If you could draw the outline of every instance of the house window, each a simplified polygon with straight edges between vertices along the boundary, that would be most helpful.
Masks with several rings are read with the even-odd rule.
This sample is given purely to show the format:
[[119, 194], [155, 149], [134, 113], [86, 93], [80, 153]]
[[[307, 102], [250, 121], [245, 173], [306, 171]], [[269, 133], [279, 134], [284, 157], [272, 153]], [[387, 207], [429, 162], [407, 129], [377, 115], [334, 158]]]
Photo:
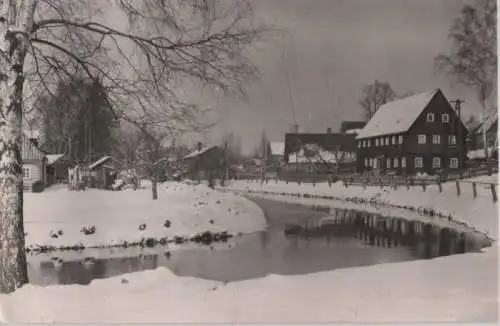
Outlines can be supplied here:
[[372, 167], [373, 167], [373, 158], [370, 158], [369, 161], [369, 166]]
[[392, 159], [388, 158], [386, 160], [386, 168], [389, 169], [391, 168], [391, 160]]
[[427, 113], [427, 122], [434, 122], [434, 113]]
[[415, 157], [415, 161], [414, 162], [415, 168], [423, 168], [423, 158], [421, 157]]
[[401, 166], [402, 168], [406, 168], [406, 159], [407, 158], [403, 157], [401, 159]]
[[394, 158], [393, 165], [394, 168], [398, 168], [399, 167], [399, 163], [398, 158]]
[[392, 136], [392, 144], [395, 145], [396, 143], [396, 136]]
[[367, 140], [367, 143], [368, 147], [371, 147], [371, 140]]
[[368, 162], [368, 158], [365, 158], [364, 161], [364, 166], [367, 167], [369, 163]]
[[358, 143], [358, 148], [361, 148], [362, 147], [362, 143], [360, 140]]
[[418, 135], [418, 144], [426, 144], [426, 135], [422, 134]]
[[440, 135], [436, 135], [436, 134], [432, 136], [432, 143], [435, 144], [440, 144]]
[[449, 167], [452, 168], [458, 168], [458, 158], [450, 158], [450, 162]]
[[390, 145], [390, 139], [391, 138], [387, 137], [385, 139], [385, 143], [386, 147], [388, 145]]
[[432, 161], [432, 165], [433, 169], [437, 169], [441, 168], [441, 159], [438, 157], [434, 157]]
[[398, 140], [399, 144], [403, 144], [403, 135], [399, 135], [398, 138]]
[[456, 136], [454, 135], [449, 135], [448, 137], [448, 141], [449, 145], [456, 145]]
[[26, 167], [23, 167], [22, 170], [23, 174], [23, 178], [30, 178], [30, 169]]
[[379, 146], [379, 140], [377, 137], [375, 140], [375, 146]]
[[442, 114], [442, 122], [445, 123], [449, 123], [449, 114], [445, 113], [446, 114]]

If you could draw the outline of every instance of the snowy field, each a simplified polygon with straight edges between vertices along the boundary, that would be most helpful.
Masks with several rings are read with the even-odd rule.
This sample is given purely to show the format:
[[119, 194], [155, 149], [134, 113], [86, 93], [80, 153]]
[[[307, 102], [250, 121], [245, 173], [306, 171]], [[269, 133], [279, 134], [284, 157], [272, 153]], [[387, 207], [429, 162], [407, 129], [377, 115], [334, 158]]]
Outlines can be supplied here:
[[[263, 278], [238, 282], [226, 283], [176, 276], [165, 268], [94, 281], [88, 286], [55, 286], [44, 288], [28, 285], [8, 296], [0, 296], [0, 319], [14, 323], [43, 322], [115, 323], [192, 322], [242, 323], [247, 322], [437, 322], [451, 321], [498, 322], [498, 242], [482, 253], [473, 253], [416, 261], [337, 270], [298, 276], [269, 275]], [[287, 185], [270, 183], [264, 187], [269, 191], [286, 192], [321, 193], [344, 198], [350, 197], [375, 198], [383, 202], [401, 206], [432, 207], [448, 212], [496, 238], [498, 234], [498, 209], [487, 190], [478, 187], [479, 197], [473, 200], [471, 191], [464, 189], [461, 197], [457, 197], [453, 184], [445, 184], [442, 194], [434, 186], [423, 192], [421, 188], [409, 189], [401, 188], [396, 191], [373, 188], [350, 187], [346, 189], [339, 185]], [[133, 203], [127, 203], [128, 211], [141, 211], [148, 207], [150, 193], [146, 192], [143, 200], [137, 202], [141, 208], [133, 208]], [[238, 182], [231, 186], [236, 189], [262, 189], [260, 185]], [[246, 219], [248, 231], [261, 225], [253, 219]], [[161, 191], [159, 203], [167, 201], [165, 193], [173, 190]], [[261, 214], [254, 208], [248, 206], [246, 214]], [[216, 194], [222, 198], [234, 198], [229, 195]], [[228, 217], [225, 222], [233, 221]]]
[[28, 247], [47, 246], [56, 247], [82, 245], [86, 247], [97, 246], [105, 246], [136, 242], [150, 238], [159, 239], [167, 237], [171, 239], [175, 236], [189, 236], [206, 231], [236, 233], [248, 233], [264, 229], [266, 224], [262, 210], [255, 204], [239, 196], [217, 192], [203, 185], [191, 186], [180, 183], [166, 183], [159, 186], [158, 200], [152, 201], [151, 189], [127, 190], [114, 192], [92, 189], [78, 192], [60, 188], [37, 194], [27, 193], [24, 200], [26, 241]]
[[[461, 183], [461, 195], [457, 196], [455, 182], [444, 183], [441, 194], [436, 184], [428, 187], [424, 193], [422, 187], [413, 187], [409, 189], [402, 187], [395, 190], [387, 187], [368, 187], [364, 189], [360, 186], [351, 186], [345, 187], [340, 181], [330, 186], [326, 183], [319, 183], [314, 186], [310, 184], [301, 184], [270, 181], [262, 185], [258, 182], [231, 181], [229, 189], [241, 191], [265, 191], [278, 194], [283, 193], [295, 193], [325, 196], [331, 196], [341, 199], [347, 199], [358, 198], [375, 201], [380, 204], [400, 206], [409, 206], [419, 208], [431, 208], [446, 215], [451, 214], [454, 220], [466, 223], [496, 239], [498, 238], [498, 203], [493, 202], [490, 188], [486, 185], [478, 184], [477, 189], [478, 197], [473, 199], [472, 183]], [[481, 176], [467, 181], [490, 182], [498, 182], [498, 173], [491, 176]]]

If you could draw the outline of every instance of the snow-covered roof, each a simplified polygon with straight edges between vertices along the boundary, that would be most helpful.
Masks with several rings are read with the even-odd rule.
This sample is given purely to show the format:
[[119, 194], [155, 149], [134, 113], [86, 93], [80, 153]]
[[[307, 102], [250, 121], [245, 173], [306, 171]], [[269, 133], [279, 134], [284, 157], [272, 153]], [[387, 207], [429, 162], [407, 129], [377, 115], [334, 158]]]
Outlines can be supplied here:
[[50, 165], [54, 164], [57, 161], [65, 155], [63, 154], [48, 154], [47, 156], [46, 154], [47, 160], [47, 164]]
[[204, 153], [210, 149], [217, 147], [214, 145], [211, 146], [203, 148], [200, 150], [196, 150], [184, 156], [183, 159], [187, 159], [194, 158]]
[[434, 90], [400, 99], [389, 102], [381, 106], [363, 129], [358, 135], [356, 139], [366, 138], [390, 134], [394, 134], [406, 132], [411, 127], [414, 122], [421, 114], [435, 95], [441, 90], [435, 88]]
[[342, 162], [345, 163], [354, 162], [356, 158], [354, 152], [336, 153], [321, 149], [314, 155], [307, 157], [304, 154], [304, 150], [302, 149], [297, 153], [291, 153], [288, 159], [288, 163], [326, 163], [333, 164], [337, 162], [337, 156], [340, 157], [344, 154]]
[[270, 142], [271, 154], [274, 155], [282, 156], [284, 155], [285, 147], [285, 143], [281, 142]]
[[349, 129], [351, 130], [346, 130], [345, 133], [348, 134], [358, 134], [363, 130], [361, 129]]
[[112, 159], [110, 156], [105, 156], [95, 162], [89, 166], [90, 171], [91, 170], [107, 162]]
[[498, 121], [498, 112], [496, 111], [492, 113], [484, 120], [484, 122], [479, 125], [475, 130], [475, 132], [480, 133], [482, 133], [484, 129], [487, 132], [491, 129], [494, 123]]

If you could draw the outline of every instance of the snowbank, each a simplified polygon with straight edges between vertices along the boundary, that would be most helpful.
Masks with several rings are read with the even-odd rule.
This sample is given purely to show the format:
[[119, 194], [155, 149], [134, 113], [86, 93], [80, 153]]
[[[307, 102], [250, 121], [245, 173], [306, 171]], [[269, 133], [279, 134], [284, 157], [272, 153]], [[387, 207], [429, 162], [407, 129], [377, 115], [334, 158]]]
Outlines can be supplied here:
[[9, 296], [0, 296], [0, 306], [3, 310], [3, 319], [13, 323], [167, 323], [186, 322], [209, 323], [264, 323], [363, 322], [490, 321], [497, 321], [497, 266], [492, 264], [491, 255], [498, 254], [492, 250], [485, 254], [459, 255], [427, 261], [417, 261], [338, 270], [299, 276], [284, 276], [270, 275], [264, 278], [232, 283], [224, 283], [186, 277], [178, 277], [165, 268], [126, 275], [92, 282], [90, 286], [54, 286], [44, 288], [28, 285]]
[[81, 245], [86, 247], [115, 245], [125, 243], [138, 242], [142, 239], [153, 238], [157, 239], [178, 236], [188, 236], [207, 231], [215, 232], [246, 233], [264, 229], [266, 224], [263, 212], [257, 205], [237, 195], [220, 193], [202, 185], [194, 187], [180, 183], [166, 183], [159, 186], [158, 200], [152, 201], [151, 189], [128, 190], [115, 192], [91, 189], [87, 191], [71, 192], [64, 188], [37, 194], [27, 193], [24, 200], [26, 241], [28, 246], [49, 246], [57, 247]]
[[[326, 183], [319, 183], [314, 186], [310, 184], [301, 184], [269, 181], [269, 183], [251, 182], [241, 180], [231, 182], [229, 189], [241, 191], [253, 191], [258, 192], [265, 191], [277, 194], [287, 193], [316, 195], [317, 196], [330, 196], [342, 199], [362, 198], [368, 200], [374, 200], [378, 203], [387, 205], [431, 208], [446, 215], [451, 214], [455, 220], [467, 223], [494, 238], [498, 239], [498, 203], [493, 202], [490, 188], [486, 185], [477, 184], [478, 197], [474, 199], [472, 185], [468, 183], [461, 183], [461, 195], [457, 196], [456, 186], [455, 182], [444, 183], [442, 192], [439, 192], [437, 185], [428, 186], [425, 191], [420, 187], [413, 187], [409, 189], [402, 187], [395, 189], [375, 187], [348, 186], [347, 189], [340, 181], [330, 186]], [[497, 182], [498, 174], [490, 176], [483, 176], [468, 181]]]
[[[449, 321], [472, 322], [498, 322], [498, 244], [483, 253], [473, 253], [426, 260], [344, 269], [298, 276], [286, 276], [270, 275], [264, 278], [230, 283], [226, 283], [176, 276], [165, 268], [94, 281], [90, 286], [54, 286], [45, 288], [28, 285], [8, 296], [0, 295], [0, 320], [16, 323], [73, 323], [173, 323], [177, 322], [218, 323], [271, 323], [362, 322], [444, 322]], [[482, 225], [482, 229], [491, 234], [497, 234], [497, 205], [492, 202], [487, 190], [481, 189], [475, 201], [465, 188], [461, 197], [457, 197], [452, 184], [444, 185], [443, 194], [431, 187], [425, 192], [420, 189], [381, 190], [377, 188], [350, 187], [346, 189], [339, 185], [300, 186], [270, 183], [264, 187], [270, 191], [280, 191], [321, 193], [345, 198], [356, 196], [368, 198], [374, 196], [381, 201], [400, 205], [435, 206], [442, 211], [449, 211], [468, 221]], [[160, 193], [160, 202], [178, 205], [172, 198], [182, 201], [189, 191], [182, 191], [183, 196], [170, 196], [167, 202], [165, 192]], [[232, 185], [235, 189], [261, 188], [261, 186], [239, 182]], [[146, 191], [144, 199], [143, 209], [152, 205]], [[254, 226], [257, 219], [249, 219], [248, 223]], [[190, 198], [201, 191], [196, 188]], [[91, 196], [90, 193], [73, 196]], [[133, 205], [125, 203], [129, 210]], [[156, 216], [148, 210], [148, 216]]]

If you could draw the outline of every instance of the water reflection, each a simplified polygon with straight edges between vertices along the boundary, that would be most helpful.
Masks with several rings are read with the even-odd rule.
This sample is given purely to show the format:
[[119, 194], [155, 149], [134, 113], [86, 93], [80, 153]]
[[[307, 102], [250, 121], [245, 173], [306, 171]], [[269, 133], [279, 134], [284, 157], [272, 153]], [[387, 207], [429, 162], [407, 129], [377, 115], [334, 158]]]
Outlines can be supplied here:
[[[480, 249], [487, 245], [487, 241], [448, 227], [438, 227], [430, 223], [395, 218], [354, 210], [323, 208], [319, 215], [320, 209], [315, 208], [316, 214], [311, 214], [311, 209], [299, 209], [279, 204], [275, 209], [279, 209], [280, 215], [273, 211], [265, 213], [274, 216], [276, 220], [270, 219], [270, 230], [238, 238], [238, 243], [228, 242], [225, 250], [214, 249], [209, 247], [172, 251], [167, 247], [147, 248], [148, 252], [139, 253], [135, 252], [131, 253], [126, 250], [102, 251], [93, 259], [87, 251], [75, 252], [58, 252], [29, 256], [29, 274], [31, 283], [42, 285], [57, 284], [88, 284], [93, 280], [163, 266], [182, 276], [191, 276], [228, 282], [232, 281], [262, 277], [268, 274], [303, 274], [321, 271], [391, 262], [425, 259]], [[294, 224], [285, 224], [290, 221]]]

